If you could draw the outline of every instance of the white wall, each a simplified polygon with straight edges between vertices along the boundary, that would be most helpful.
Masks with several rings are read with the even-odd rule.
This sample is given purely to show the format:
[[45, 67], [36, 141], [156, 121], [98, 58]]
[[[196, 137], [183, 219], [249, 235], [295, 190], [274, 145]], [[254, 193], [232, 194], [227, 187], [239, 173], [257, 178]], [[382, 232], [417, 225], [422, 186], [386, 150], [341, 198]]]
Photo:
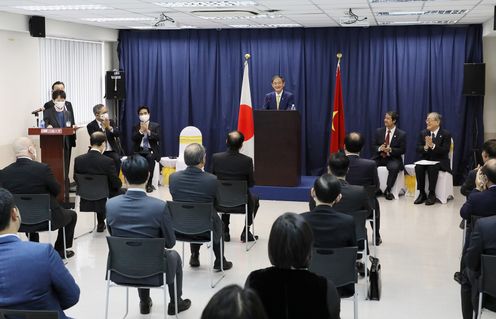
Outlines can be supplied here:
[[[35, 125], [35, 119], [31, 111], [43, 105], [39, 90], [40, 82], [39, 39], [31, 37], [28, 32], [28, 16], [0, 12], [0, 110], [3, 123], [0, 127], [0, 169], [14, 161], [14, 156], [11, 145], [16, 137], [27, 135], [27, 129]], [[71, 23], [50, 20], [46, 19], [46, 36], [96, 41], [105, 41], [104, 50], [104, 70], [112, 70], [115, 66], [115, 44], [119, 31], [110, 29], [89, 26]], [[77, 135], [77, 146], [72, 153], [74, 157], [88, 150], [89, 139], [86, 128], [80, 128]]]

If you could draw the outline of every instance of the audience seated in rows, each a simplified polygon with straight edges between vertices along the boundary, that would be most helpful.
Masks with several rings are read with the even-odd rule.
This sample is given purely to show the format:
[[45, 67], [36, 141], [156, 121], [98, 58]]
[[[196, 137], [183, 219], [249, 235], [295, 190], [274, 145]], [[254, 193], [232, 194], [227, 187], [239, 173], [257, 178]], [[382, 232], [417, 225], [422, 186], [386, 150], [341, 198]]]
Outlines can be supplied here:
[[201, 319], [268, 319], [258, 295], [252, 290], [248, 288], [244, 289], [237, 285], [229, 285], [218, 291], [210, 300], [202, 313]]
[[[481, 158], [485, 164], [489, 159], [496, 159], [496, 139], [490, 139], [483, 144], [481, 154]], [[462, 186], [460, 190], [462, 195], [468, 197], [472, 191], [476, 186], [475, 179], [476, 181], [476, 175], [479, 167], [470, 171]]]
[[[21, 137], [16, 139], [13, 145], [16, 161], [3, 169], [0, 175], [0, 185], [14, 194], [50, 194], [50, 205], [52, 217], [51, 230], [59, 229], [54, 248], [63, 259], [64, 257], [63, 227], [65, 227], [66, 244], [66, 248], [71, 248], [73, 243], [74, 230], [77, 220], [77, 215], [74, 211], [62, 208], [56, 199], [61, 189], [50, 168], [47, 164], [41, 163], [36, 161], [37, 156], [36, 149], [32, 140], [26, 137]], [[29, 233], [29, 239], [35, 242], [39, 242], [39, 235], [36, 231], [44, 231], [48, 230], [48, 221], [40, 224], [27, 226], [23, 224], [23, 229]], [[74, 252], [68, 249], [66, 253], [68, 258], [74, 256]], [[23, 212], [23, 214], [29, 214], [29, 212]]]
[[27, 310], [53, 310], [59, 312], [59, 318], [63, 319], [67, 318], [63, 311], [75, 305], [79, 301], [80, 290], [74, 279], [64, 265], [59, 255], [50, 244], [33, 243], [28, 241], [22, 241], [17, 235], [21, 222], [20, 212], [16, 206], [12, 194], [5, 189], [0, 188], [0, 301], [0, 308]]
[[[244, 140], [244, 135], [238, 131], [235, 131], [228, 133], [226, 143], [228, 150], [224, 152], [212, 154], [212, 174], [216, 175], [219, 180], [237, 180], [246, 181], [248, 187], [252, 187], [255, 183], [253, 175], [253, 159], [239, 152], [243, 144]], [[259, 207], [259, 200], [257, 196], [253, 194], [248, 189], [248, 225], [252, 225], [252, 213], [255, 217]], [[230, 214], [222, 214], [221, 217], [224, 224], [224, 241], [230, 241], [229, 225], [230, 223]], [[240, 238], [242, 242], [246, 242], [245, 230], [242, 231]], [[249, 233], [248, 236], [248, 241], [253, 241], [254, 239], [253, 234]]]
[[[74, 169], [74, 180], [78, 181], [76, 174], [102, 175], [107, 176], [109, 191], [109, 196], [112, 197], [124, 192], [121, 189], [122, 183], [116, 171], [114, 163], [112, 159], [102, 154], [106, 151], [106, 146], [108, 142], [104, 133], [100, 131], [96, 131], [90, 135], [90, 139], [91, 149], [86, 153], [75, 158]], [[106, 227], [105, 224], [105, 204], [107, 199], [103, 199], [96, 201], [89, 201], [82, 198], [80, 202], [80, 211], [93, 211], [97, 213], [98, 226], [97, 227], [97, 232], [103, 232]]]
[[268, 250], [269, 257], [272, 267], [254, 271], [248, 276], [245, 286], [256, 291], [262, 302], [269, 319], [286, 319], [307, 318], [318, 319], [339, 318], [340, 308], [340, 300], [334, 284], [323, 277], [308, 271], [314, 239], [311, 227], [302, 216], [294, 213], [285, 213], [277, 218], [272, 226], [269, 237]]
[[[186, 310], [190, 307], [191, 303], [190, 299], [182, 299], [182, 286], [183, 276], [181, 259], [177, 251], [165, 249], [174, 247], [176, 240], [174, 231], [172, 227], [172, 219], [166, 203], [159, 199], [147, 196], [146, 187], [149, 175], [148, 164], [145, 158], [138, 155], [134, 155], [127, 158], [122, 165], [122, 169], [126, 182], [129, 187], [126, 194], [109, 199], [106, 206], [109, 231], [112, 236], [132, 238], [165, 238], [164, 254], [166, 259], [166, 278], [171, 301], [168, 306], [168, 315], [175, 314], [174, 276], [176, 280], [178, 301], [178, 312]], [[138, 289], [140, 300], [140, 313], [148, 314], [152, 305], [149, 289]], [[150, 279], [150, 285], [160, 281], [163, 277], [159, 275], [155, 281]]]
[[[206, 159], [206, 155], [204, 147], [197, 143], [192, 143], [185, 148], [184, 155], [184, 159], [187, 166], [185, 170], [173, 173], [169, 179], [169, 188], [173, 201], [184, 202], [207, 203], [214, 204], [217, 192], [217, 180], [216, 176], [203, 171]], [[214, 263], [214, 269], [221, 270], [221, 258], [223, 258], [223, 269], [226, 270], [232, 268], [232, 262], [227, 261], [225, 257], [221, 255], [220, 245], [224, 245], [222, 236], [223, 232], [223, 228], [222, 221], [216, 212], [213, 215], [213, 248], [216, 259]], [[190, 244], [191, 250], [190, 267], [200, 267], [199, 256], [199, 251], [202, 244]]]
[[[380, 188], [380, 186], [377, 167], [375, 161], [368, 159], [361, 158], [360, 153], [365, 143], [363, 136], [359, 133], [355, 132], [351, 132], [345, 136], [345, 152], [349, 159], [350, 160], [349, 169], [346, 175], [346, 181], [351, 184], [364, 186], [368, 194], [371, 209], [375, 209], [375, 227], [376, 245], [380, 245], [382, 241], [380, 233], [380, 206], [378, 201], [376, 195]], [[369, 217], [372, 218], [372, 211]]]

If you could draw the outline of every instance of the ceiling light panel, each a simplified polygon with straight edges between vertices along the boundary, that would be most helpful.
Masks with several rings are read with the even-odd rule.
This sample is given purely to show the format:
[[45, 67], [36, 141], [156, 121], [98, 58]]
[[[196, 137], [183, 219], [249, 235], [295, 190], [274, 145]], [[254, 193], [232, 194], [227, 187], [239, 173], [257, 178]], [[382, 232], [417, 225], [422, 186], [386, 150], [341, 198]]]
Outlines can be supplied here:
[[122, 17], [110, 18], [106, 17], [108, 18], [82, 18], [81, 20], [92, 22], [111, 22], [130, 21], [154, 21], [155, 19], [156, 18], [144, 17]]
[[54, 11], [75, 10], [105, 10], [112, 9], [112, 8], [101, 5], [48, 5], [42, 6], [44, 5], [41, 5], [37, 6], [14, 6], [13, 8], [25, 10], [30, 11]]
[[199, 1], [197, 2], [155, 2], [154, 4], [162, 7], [171, 8], [216, 8], [237, 7], [244, 7], [255, 6], [258, 4], [254, 1]]

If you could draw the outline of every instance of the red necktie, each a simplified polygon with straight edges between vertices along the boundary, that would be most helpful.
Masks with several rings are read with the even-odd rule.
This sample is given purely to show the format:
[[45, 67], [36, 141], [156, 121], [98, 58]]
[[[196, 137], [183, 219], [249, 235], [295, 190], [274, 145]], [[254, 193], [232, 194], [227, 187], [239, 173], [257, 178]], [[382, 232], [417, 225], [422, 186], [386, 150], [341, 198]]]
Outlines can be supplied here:
[[[390, 132], [392, 131], [388, 130], [386, 136], [384, 144], [387, 146], [385, 147], [389, 146], [390, 140]], [[384, 152], [381, 152], [381, 156], [384, 158], [388, 155]]]

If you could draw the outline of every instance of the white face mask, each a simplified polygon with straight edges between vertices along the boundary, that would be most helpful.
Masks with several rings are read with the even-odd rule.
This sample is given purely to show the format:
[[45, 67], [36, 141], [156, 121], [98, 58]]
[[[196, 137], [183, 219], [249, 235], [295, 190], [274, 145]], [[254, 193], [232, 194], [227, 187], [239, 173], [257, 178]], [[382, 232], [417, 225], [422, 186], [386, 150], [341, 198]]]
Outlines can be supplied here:
[[105, 120], [109, 119], [109, 117], [108, 113], [102, 113], [104, 114], [100, 114], [100, 118], [102, 121]]
[[145, 122], [149, 121], [150, 115], [148, 114], [144, 114], [146, 115], [140, 115], [139, 118], [141, 122]]
[[64, 111], [65, 107], [65, 102], [63, 101], [57, 101], [55, 102], [54, 103], [55, 109], [57, 112], [61, 112]]
[[32, 160], [36, 160], [37, 156], [37, 153], [35, 148], [33, 147], [31, 147], [28, 149], [30, 153], [31, 153], [33, 157]]

